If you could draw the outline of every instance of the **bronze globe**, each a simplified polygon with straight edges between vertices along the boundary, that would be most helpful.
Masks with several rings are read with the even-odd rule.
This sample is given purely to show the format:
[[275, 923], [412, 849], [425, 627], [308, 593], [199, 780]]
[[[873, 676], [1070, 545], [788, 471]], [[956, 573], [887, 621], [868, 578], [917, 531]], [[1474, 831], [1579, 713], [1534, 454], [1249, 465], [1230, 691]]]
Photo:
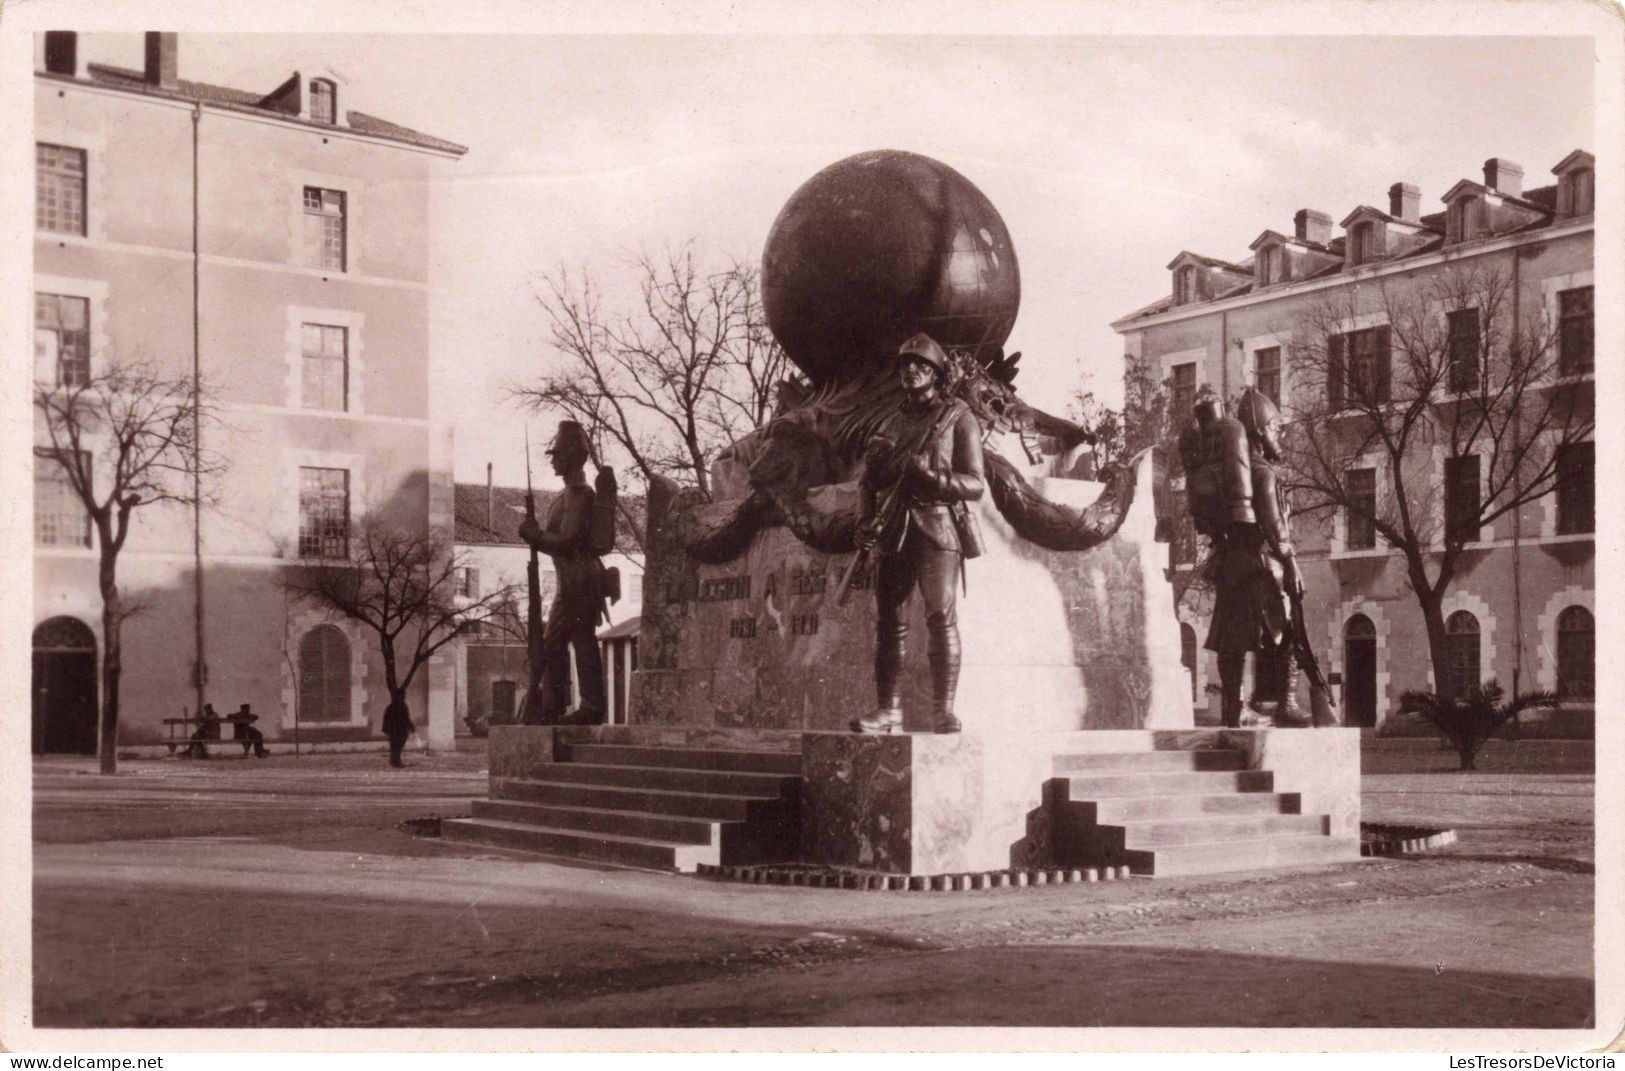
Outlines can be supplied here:
[[893, 354], [901, 341], [925, 330], [945, 348], [967, 350], [985, 359], [996, 354], [1011, 332], [1020, 303], [1019, 266], [1009, 234], [1000, 214], [973, 183], [940, 161], [909, 152], [882, 149], [848, 157], [819, 171], [792, 195], [773, 224], [763, 254], [763, 300], [769, 326], [791, 359], [815, 383], [846, 380]]

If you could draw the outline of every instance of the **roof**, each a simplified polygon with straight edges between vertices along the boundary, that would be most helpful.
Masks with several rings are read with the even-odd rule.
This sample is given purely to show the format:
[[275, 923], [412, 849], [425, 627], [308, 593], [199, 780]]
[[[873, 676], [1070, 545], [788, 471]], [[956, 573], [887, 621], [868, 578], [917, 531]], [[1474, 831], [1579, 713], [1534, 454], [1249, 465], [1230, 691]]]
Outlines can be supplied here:
[[641, 629], [641, 616], [635, 616], [628, 619], [596, 634], [598, 640], [611, 640], [639, 636]]
[[[141, 71], [112, 65], [92, 63], [86, 69], [89, 79], [98, 85], [147, 95], [200, 102], [231, 110], [263, 115], [316, 130], [346, 129], [369, 136], [457, 155], [467, 153], [466, 146], [414, 130], [361, 112], [349, 111], [345, 113], [346, 125], [340, 126], [305, 119], [271, 103], [278, 93], [274, 89], [270, 95], [178, 78], [173, 89], [151, 85]], [[43, 77], [62, 78], [66, 76], [47, 74]]]
[[[488, 489], [485, 484], [455, 483], [454, 488], [454, 542], [458, 544], [507, 546], [527, 546], [516, 530], [526, 514], [524, 488], [493, 486]], [[618, 499], [623, 512], [617, 524], [616, 550], [622, 553], [641, 553], [639, 543], [628, 527], [628, 521], [641, 528], [645, 519], [645, 501], [642, 496], [621, 494]], [[543, 515], [560, 491], [535, 490], [536, 509], [539, 516]]]
[[1182, 251], [1167, 267], [1171, 269], [1185, 259], [1193, 260], [1207, 267], [1240, 274], [1250, 273], [1253, 269], [1232, 262], [1187, 251]]

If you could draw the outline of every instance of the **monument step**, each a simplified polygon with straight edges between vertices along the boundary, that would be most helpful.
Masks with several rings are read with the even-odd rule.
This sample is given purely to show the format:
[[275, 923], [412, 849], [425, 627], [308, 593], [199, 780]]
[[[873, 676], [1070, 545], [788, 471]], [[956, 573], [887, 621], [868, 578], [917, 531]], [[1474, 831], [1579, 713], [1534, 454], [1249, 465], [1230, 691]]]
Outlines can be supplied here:
[[590, 764], [663, 767], [793, 775], [800, 774], [800, 755], [796, 752], [594, 743], [564, 743], [562, 757], [571, 762]]
[[600, 832], [688, 844], [709, 845], [721, 843], [720, 821], [696, 818], [676, 817], [639, 811], [558, 805], [508, 800], [474, 800], [473, 817], [587, 832]]
[[1053, 767], [1057, 774], [1111, 772], [1239, 771], [1246, 767], [1246, 755], [1241, 750], [1225, 748], [1074, 754], [1056, 756]]
[[493, 798], [519, 800], [552, 805], [589, 807], [608, 810], [640, 811], [665, 816], [728, 821], [752, 821], [757, 814], [784, 809], [785, 802], [776, 797], [719, 793], [702, 793], [583, 783], [528, 780], [508, 780], [493, 787]]
[[1130, 796], [1090, 799], [1079, 793], [1075, 779], [1068, 781], [1060, 797], [1071, 808], [1077, 809], [1084, 820], [1109, 824], [1136, 820], [1190, 818], [1212, 815], [1275, 814], [1297, 814], [1302, 809], [1298, 793], [1249, 792], [1243, 793], [1196, 793], [1184, 795]]
[[581, 783], [675, 790], [679, 791], [779, 798], [792, 791], [801, 778], [783, 774], [639, 765], [613, 765], [597, 763], [556, 762], [547, 767], [537, 769], [527, 780], [554, 782]]
[[720, 847], [712, 845], [695, 845], [606, 833], [552, 828], [489, 818], [447, 819], [441, 825], [442, 839], [648, 869], [693, 872], [701, 862], [720, 866]]
[[1232, 771], [1200, 771], [1095, 773], [1069, 776], [1071, 799], [1098, 800], [1109, 797], [1134, 797], [1172, 795], [1196, 795], [1226, 792], [1269, 792], [1273, 787], [1273, 773], [1265, 770], [1236, 770]]
[[1117, 829], [1121, 831], [1123, 845], [1128, 849], [1151, 848], [1209, 842], [1238, 841], [1278, 836], [1305, 836], [1322, 835], [1327, 832], [1328, 820], [1324, 815], [1281, 814], [1261, 814], [1134, 822], [1118, 826], [1104, 825], [1101, 830]]
[[1248, 840], [1212, 842], [1165, 846], [1152, 849], [1129, 849], [1121, 852], [1121, 863], [1127, 863], [1135, 874], [1167, 876], [1219, 873], [1229, 871], [1319, 865], [1328, 863], [1360, 860], [1358, 838], [1308, 835], [1304, 836], [1280, 836]]

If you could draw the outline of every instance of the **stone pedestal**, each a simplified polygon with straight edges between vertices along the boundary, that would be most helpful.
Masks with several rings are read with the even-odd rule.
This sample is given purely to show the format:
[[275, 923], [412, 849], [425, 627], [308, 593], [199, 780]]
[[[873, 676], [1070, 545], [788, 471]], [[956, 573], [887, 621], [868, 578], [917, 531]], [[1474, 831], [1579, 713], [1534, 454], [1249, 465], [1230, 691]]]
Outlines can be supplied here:
[[919, 875], [1051, 866], [1055, 810], [1047, 796], [1058, 756], [1226, 747], [1245, 752], [1247, 769], [1267, 769], [1274, 773], [1275, 791], [1301, 794], [1301, 813], [1328, 815], [1330, 838], [1359, 837], [1359, 730], [1312, 730], [1129, 731], [883, 736], [808, 734], [802, 742], [802, 829], [804, 858], [810, 862]]
[[[958, 599], [963, 661], [956, 708], [968, 731], [991, 735], [1013, 732], [1192, 727], [1189, 678], [1180, 665], [1179, 630], [1166, 577], [1167, 546], [1155, 541], [1154, 472], [1146, 459], [1126, 521], [1112, 539], [1088, 552], [1048, 552], [1016, 536], [986, 497], [976, 505], [988, 552], [967, 563], [967, 590]], [[834, 591], [851, 555], [819, 554], [779, 527], [760, 532], [741, 559], [718, 567], [695, 564], [656, 525], [652, 525], [644, 591], [639, 671], [634, 678], [632, 720], [638, 723], [841, 731], [853, 717], [873, 708], [874, 598], [868, 577], [861, 580], [844, 608], [835, 605]], [[905, 670], [905, 724], [916, 732], [928, 729], [930, 702], [923, 613], [917, 597], [909, 613], [910, 632]], [[1034, 483], [1049, 500], [1081, 508], [1097, 499], [1102, 485], [1083, 481], [1038, 478]], [[827, 503], [856, 489], [844, 485], [820, 490]]]

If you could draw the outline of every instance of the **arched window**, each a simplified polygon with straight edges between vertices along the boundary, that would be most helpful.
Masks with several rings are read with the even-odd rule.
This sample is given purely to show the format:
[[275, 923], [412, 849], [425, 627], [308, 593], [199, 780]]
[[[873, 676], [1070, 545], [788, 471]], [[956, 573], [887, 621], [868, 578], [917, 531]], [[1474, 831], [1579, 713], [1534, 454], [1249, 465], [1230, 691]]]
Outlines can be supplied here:
[[1191, 265], [1185, 265], [1177, 270], [1175, 274], [1175, 304], [1185, 304], [1195, 300], [1195, 268]]
[[1347, 621], [1344, 631], [1344, 662], [1343, 701], [1346, 725], [1369, 727], [1376, 725], [1377, 693], [1376, 689], [1377, 635], [1375, 626], [1369, 617], [1363, 614], [1355, 614]]
[[1191, 680], [1191, 694], [1193, 702], [1197, 699], [1196, 664], [1197, 654], [1197, 643], [1195, 630], [1190, 624], [1181, 622], [1180, 627], [1181, 651], [1181, 664], [1189, 671]]
[[300, 677], [300, 720], [308, 722], [348, 722], [351, 718], [351, 656], [349, 640], [338, 627], [323, 624], [307, 632], [301, 641], [299, 655]]
[[1594, 212], [1594, 172], [1590, 169], [1578, 169], [1569, 174], [1570, 194], [1570, 211], [1572, 215], [1582, 215]]
[[97, 648], [95, 638], [90, 628], [79, 620], [69, 617], [54, 617], [43, 622], [35, 628], [32, 637], [32, 645], [35, 650], [93, 651]]
[[1353, 260], [1355, 264], [1363, 264], [1375, 260], [1379, 255], [1376, 226], [1374, 222], [1368, 220], [1356, 224], [1352, 230], [1351, 239], [1353, 247]]
[[1441, 683], [1441, 694], [1449, 698], [1464, 699], [1471, 688], [1481, 683], [1480, 646], [1480, 629], [1478, 619], [1471, 613], [1464, 610], [1452, 613], [1446, 622], [1446, 640], [1445, 657], [1447, 680]]
[[1595, 651], [1595, 628], [1593, 616], [1585, 607], [1571, 605], [1560, 613], [1557, 620], [1557, 693], [1560, 699], [1578, 701], [1594, 699]]
[[1452, 241], [1464, 241], [1477, 237], [1481, 229], [1483, 200], [1475, 196], [1464, 196], [1449, 206], [1447, 220], [1447, 232]]
[[1284, 280], [1284, 256], [1280, 246], [1269, 245], [1259, 249], [1257, 262], [1258, 282], [1260, 286], [1268, 286]]
[[325, 79], [313, 79], [309, 84], [310, 114], [313, 121], [330, 124], [336, 123], [336, 86], [332, 81]]

